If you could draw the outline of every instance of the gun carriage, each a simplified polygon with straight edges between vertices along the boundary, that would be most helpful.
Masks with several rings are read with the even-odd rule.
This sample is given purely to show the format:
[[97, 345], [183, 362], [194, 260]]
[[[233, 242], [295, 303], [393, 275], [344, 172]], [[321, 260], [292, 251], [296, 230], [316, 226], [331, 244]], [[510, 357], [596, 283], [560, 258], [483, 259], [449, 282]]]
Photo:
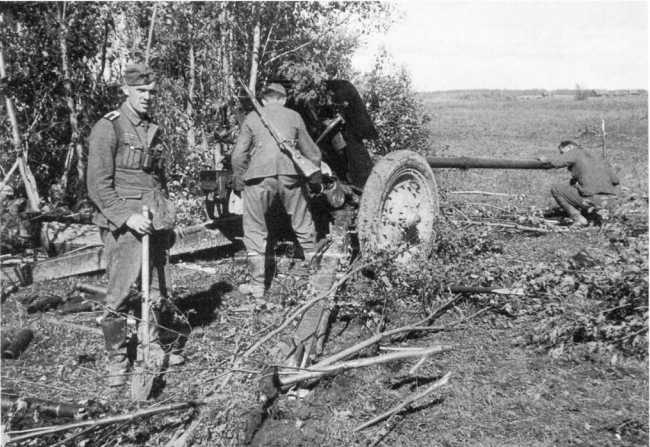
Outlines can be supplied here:
[[[323, 84], [326, 100], [314, 101], [290, 101], [287, 105], [301, 114], [311, 135], [323, 153], [324, 193], [313, 200], [314, 215], [319, 236], [342, 230], [349, 235], [347, 248], [355, 253], [385, 249], [403, 244], [425, 252], [432, 250], [439, 210], [438, 188], [432, 168], [531, 169], [550, 169], [549, 163], [532, 160], [502, 160], [462, 157], [457, 158], [427, 157], [410, 150], [396, 150], [373, 162], [363, 141], [376, 139], [378, 135], [364, 103], [354, 86], [346, 80], [328, 80]], [[209, 217], [217, 222], [223, 218], [240, 212], [230, 185], [232, 176], [227, 155], [217, 154], [218, 169], [204, 170], [199, 173], [200, 185], [205, 195], [206, 210]], [[242, 97], [242, 102], [245, 106], [248, 98]]]

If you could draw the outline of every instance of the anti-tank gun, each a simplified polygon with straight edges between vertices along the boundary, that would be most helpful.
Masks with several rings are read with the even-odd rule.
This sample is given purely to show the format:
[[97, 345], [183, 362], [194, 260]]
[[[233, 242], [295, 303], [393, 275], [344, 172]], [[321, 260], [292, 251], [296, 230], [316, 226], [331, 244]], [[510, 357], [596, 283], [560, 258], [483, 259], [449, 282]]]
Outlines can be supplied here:
[[[290, 97], [287, 105], [300, 113], [310, 134], [321, 150], [326, 167], [326, 186], [331, 190], [337, 188], [338, 201], [317, 200], [316, 214], [318, 234], [322, 236], [331, 232], [329, 223], [337, 221], [336, 214], [346, 214], [343, 230], [356, 236], [350, 239], [355, 242], [357, 250], [374, 250], [395, 247], [403, 243], [426, 252], [431, 251], [439, 212], [438, 190], [432, 168], [485, 169], [552, 169], [551, 163], [534, 160], [503, 160], [463, 157], [452, 158], [438, 157], [426, 157], [408, 149], [394, 151], [373, 161], [363, 141], [377, 138], [377, 131], [358, 92], [348, 80], [328, 80], [323, 84], [324, 98], [300, 101]], [[205, 194], [209, 217], [216, 219], [241, 212], [238, 199], [232, 192], [230, 185], [232, 174], [229, 168], [229, 161], [227, 157], [220, 161], [225, 168], [200, 172], [200, 184]], [[285, 87], [291, 88], [290, 82], [285, 82]]]

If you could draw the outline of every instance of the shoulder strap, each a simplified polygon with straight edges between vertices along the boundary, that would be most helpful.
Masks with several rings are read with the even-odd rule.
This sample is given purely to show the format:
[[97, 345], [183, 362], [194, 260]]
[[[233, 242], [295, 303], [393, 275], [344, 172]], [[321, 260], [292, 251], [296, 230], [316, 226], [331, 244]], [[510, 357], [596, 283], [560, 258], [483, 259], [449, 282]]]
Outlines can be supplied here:
[[118, 110], [114, 110], [104, 115], [104, 118], [110, 121], [114, 121], [115, 120], [120, 116], [120, 112]]
[[119, 119], [117, 119], [120, 115], [119, 111], [113, 111], [103, 117], [107, 119], [112, 123], [115, 134], [118, 146], [120, 145], [123, 139], [123, 130]]

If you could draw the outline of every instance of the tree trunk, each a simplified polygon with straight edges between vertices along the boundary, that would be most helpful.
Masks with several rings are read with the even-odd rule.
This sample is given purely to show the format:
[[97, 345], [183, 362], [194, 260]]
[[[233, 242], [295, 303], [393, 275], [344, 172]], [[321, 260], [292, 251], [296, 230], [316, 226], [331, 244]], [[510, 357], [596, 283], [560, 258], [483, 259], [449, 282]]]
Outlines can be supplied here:
[[[249, 88], [254, 95], [256, 91], [256, 85], [257, 75], [259, 60], [260, 39], [261, 29], [261, 24], [258, 16], [253, 29], [252, 45], [251, 50], [251, 62], [249, 78]], [[255, 7], [253, 12], [257, 12]]]
[[150, 55], [151, 43], [152, 43], [153, 33], [155, 22], [157, 8], [158, 4], [154, 3], [152, 14], [151, 21], [148, 34], [147, 44], [145, 52], [145, 64], [148, 64]]
[[69, 64], [67, 40], [69, 31], [69, 27], [66, 21], [65, 11], [67, 3], [63, 3], [61, 7], [61, 12], [59, 18], [60, 33], [59, 34], [59, 44], [61, 52], [62, 70], [64, 78], [65, 99], [69, 112], [69, 119], [71, 130], [71, 135], [68, 150], [65, 161], [64, 173], [61, 179], [61, 186], [64, 192], [67, 190], [67, 184], [75, 152], [77, 155], [77, 172], [80, 183], [84, 183], [85, 171], [83, 156], [83, 148], [80, 142], [80, 136], [78, 122], [78, 115], [76, 103], [72, 91], [72, 77]]
[[[5, 94], [5, 103], [12, 131], [12, 138], [15, 150], [17, 154], [20, 152], [21, 146], [21, 142], [18, 125], [13, 104], [8, 94]], [[0, 79], [6, 78], [5, 64], [4, 61], [2, 41], [0, 41]], [[4, 15], [0, 13], [0, 27], [4, 27]]]
[[222, 3], [222, 8], [219, 19], [220, 41], [219, 51], [220, 55], [222, 78], [223, 82], [220, 89], [220, 95], [225, 98], [229, 97], [234, 87], [234, 83], [231, 60], [232, 54], [230, 50], [231, 34], [231, 28], [229, 22], [229, 16], [227, 8], [228, 3]]
[[109, 30], [109, 19], [110, 9], [106, 11], [107, 16], [104, 19], [104, 31], [102, 45], [101, 53], [100, 66], [99, 70], [95, 79], [95, 85], [99, 84], [100, 80], [103, 80], [104, 73], [106, 65], [106, 60], [108, 40]]
[[194, 114], [193, 106], [195, 85], [196, 81], [195, 70], [195, 62], [194, 45], [193, 42], [190, 46], [189, 55], [189, 74], [188, 97], [186, 109], [186, 112], [188, 120], [187, 141], [187, 147], [189, 151], [194, 151], [196, 144], [196, 133], [194, 125], [193, 112]]
[[[12, 136], [15, 152], [18, 158], [18, 166], [24, 183], [29, 205], [32, 211], [38, 211], [40, 206], [40, 200], [35, 180], [29, 167], [27, 162], [28, 158], [28, 154], [22, 147], [18, 124], [13, 104], [9, 96], [5, 93], [5, 102], [7, 113], [12, 129]], [[4, 59], [3, 46], [0, 40], [0, 79], [6, 78], [6, 73]], [[4, 26], [4, 15], [0, 13], [0, 28]]]

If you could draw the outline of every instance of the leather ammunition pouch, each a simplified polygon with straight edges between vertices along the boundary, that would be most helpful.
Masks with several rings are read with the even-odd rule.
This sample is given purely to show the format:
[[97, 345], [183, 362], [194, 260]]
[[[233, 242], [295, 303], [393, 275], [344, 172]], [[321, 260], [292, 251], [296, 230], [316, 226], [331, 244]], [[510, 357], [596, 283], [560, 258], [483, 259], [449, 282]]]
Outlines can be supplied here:
[[133, 131], [125, 131], [120, 125], [118, 120], [113, 120], [112, 122], [118, 143], [117, 151], [115, 159], [115, 167], [120, 169], [137, 170], [148, 172], [162, 168], [163, 159], [162, 154], [163, 150], [160, 145], [156, 145], [149, 147], [144, 147], [143, 143]]
[[[163, 167], [162, 146], [158, 144], [148, 147], [144, 147], [143, 143], [133, 129], [125, 129], [119, 124], [119, 120], [112, 121], [118, 144], [115, 156], [115, 189], [131, 214], [138, 214], [142, 212], [142, 207], [146, 205], [151, 213], [154, 230], [170, 230], [174, 228], [176, 216], [176, 212], [173, 202], [167, 199], [160, 188], [158, 173]], [[147, 174], [143, 181], [143, 172]]]

